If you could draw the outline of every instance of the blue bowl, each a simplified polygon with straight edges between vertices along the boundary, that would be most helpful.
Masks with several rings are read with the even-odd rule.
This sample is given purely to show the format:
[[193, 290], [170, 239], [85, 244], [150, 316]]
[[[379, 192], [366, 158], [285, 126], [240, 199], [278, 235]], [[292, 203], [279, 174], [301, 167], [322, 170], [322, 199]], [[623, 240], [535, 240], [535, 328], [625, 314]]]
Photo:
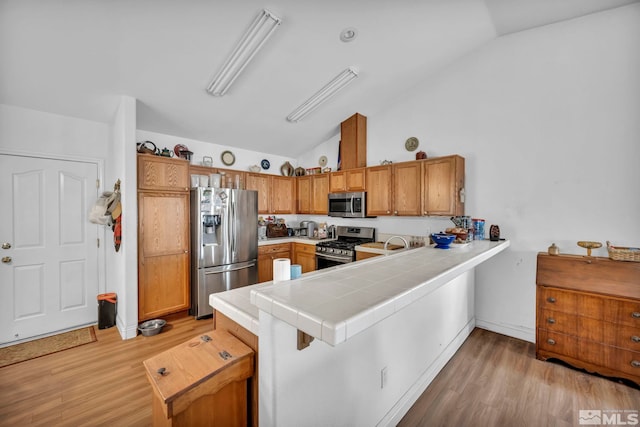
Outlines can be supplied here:
[[449, 234], [443, 233], [434, 233], [430, 236], [436, 244], [436, 248], [444, 249], [448, 249], [451, 243], [455, 240], [456, 236], [456, 235]]

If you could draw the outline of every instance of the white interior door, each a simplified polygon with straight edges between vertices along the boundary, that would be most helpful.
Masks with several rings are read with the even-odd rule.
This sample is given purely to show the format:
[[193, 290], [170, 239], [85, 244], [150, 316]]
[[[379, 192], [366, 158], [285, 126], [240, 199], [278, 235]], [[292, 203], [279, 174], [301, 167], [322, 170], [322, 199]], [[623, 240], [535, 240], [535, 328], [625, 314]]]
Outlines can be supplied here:
[[88, 213], [97, 196], [96, 180], [98, 176], [98, 164], [92, 163], [0, 154], [0, 279], [0, 345], [97, 322], [96, 296], [99, 288], [98, 251], [98, 226], [88, 221]]

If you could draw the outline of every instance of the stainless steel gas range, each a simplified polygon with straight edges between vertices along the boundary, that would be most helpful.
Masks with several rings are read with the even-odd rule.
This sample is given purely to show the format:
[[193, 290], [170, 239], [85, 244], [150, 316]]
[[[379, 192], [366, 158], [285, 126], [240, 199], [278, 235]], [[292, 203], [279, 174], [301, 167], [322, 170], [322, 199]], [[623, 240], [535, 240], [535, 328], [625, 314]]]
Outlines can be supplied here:
[[316, 269], [318, 270], [343, 264], [355, 261], [356, 255], [355, 246], [365, 243], [375, 241], [375, 228], [367, 227], [352, 227], [338, 226], [336, 232], [337, 240], [320, 242], [316, 244]]

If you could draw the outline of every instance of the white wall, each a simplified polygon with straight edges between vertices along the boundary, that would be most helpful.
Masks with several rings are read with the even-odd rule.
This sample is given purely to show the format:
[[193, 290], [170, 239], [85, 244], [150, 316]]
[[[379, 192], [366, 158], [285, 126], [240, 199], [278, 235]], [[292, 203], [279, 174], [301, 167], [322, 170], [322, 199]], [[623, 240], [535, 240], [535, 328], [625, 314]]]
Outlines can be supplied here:
[[[137, 142], [151, 141], [161, 150], [166, 147], [171, 150], [178, 144], [186, 145], [194, 154], [192, 155], [191, 164], [196, 165], [202, 165], [202, 160], [204, 156], [212, 157], [213, 163], [213, 167], [238, 170], [243, 171], [248, 171], [250, 166], [255, 165], [260, 166], [262, 160], [265, 159], [269, 161], [271, 167], [267, 170], [261, 170], [261, 173], [270, 174], [281, 175], [280, 167], [288, 160], [294, 167], [297, 167], [297, 161], [293, 158], [273, 155], [262, 152], [256, 152], [242, 149], [229, 145], [225, 145], [195, 140], [169, 135], [142, 130], [137, 130]], [[224, 165], [221, 160], [221, 153], [227, 150], [231, 151], [235, 157], [235, 163], [230, 166]]]
[[[536, 254], [555, 242], [564, 253], [585, 253], [575, 242], [581, 240], [611, 241], [618, 245], [637, 246], [640, 240], [640, 199], [637, 187], [640, 176], [640, 5], [637, 4], [499, 38], [427, 79], [422, 85], [403, 95], [386, 111], [368, 117], [368, 164], [377, 164], [379, 159], [408, 160], [403, 141], [410, 136], [419, 137], [421, 148], [431, 157], [456, 153], [466, 157], [467, 214], [485, 219], [488, 224], [499, 224], [503, 235], [513, 241], [510, 250], [477, 268], [477, 321], [481, 326], [534, 342]], [[386, 232], [405, 227], [402, 220], [392, 227]], [[594, 255], [607, 256], [606, 249], [600, 249]]]
[[111, 127], [111, 139], [109, 159], [106, 175], [106, 182], [112, 187], [118, 179], [121, 183], [122, 223], [122, 241], [118, 253], [113, 248], [113, 237], [111, 232], [108, 237], [107, 263], [108, 267], [106, 274], [107, 288], [117, 293], [118, 297], [117, 325], [122, 338], [133, 338], [137, 335], [138, 313], [137, 244], [137, 172], [135, 139], [136, 135], [136, 99], [126, 96], [122, 96]]
[[[301, 426], [360, 426], [395, 425], [466, 338], [473, 328], [474, 302], [474, 275], [472, 269], [394, 314], [335, 347], [315, 339], [310, 346], [300, 351], [296, 347], [296, 329], [264, 312], [260, 311], [260, 348], [259, 369], [260, 409], [260, 426], [296, 427]], [[386, 367], [386, 386], [381, 388], [381, 370]]]
[[71, 157], [87, 159], [106, 159], [109, 147], [109, 128], [107, 124], [32, 110], [4, 104], [0, 104], [0, 148], [25, 153]]

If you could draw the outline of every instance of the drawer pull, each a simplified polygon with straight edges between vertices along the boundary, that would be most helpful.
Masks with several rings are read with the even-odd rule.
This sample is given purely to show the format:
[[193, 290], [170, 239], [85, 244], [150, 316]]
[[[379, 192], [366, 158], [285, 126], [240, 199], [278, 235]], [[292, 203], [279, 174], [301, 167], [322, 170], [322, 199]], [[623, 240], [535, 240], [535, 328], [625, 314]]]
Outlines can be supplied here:
[[548, 340], [547, 338], [547, 343], [550, 345], [555, 345], [556, 343], [556, 341], [550, 338]]
[[555, 324], [556, 322], [557, 321], [553, 318], [548, 318], [547, 321], [549, 324]]
[[631, 316], [634, 318], [640, 318], [640, 312], [632, 312]]
[[636, 343], [640, 343], [640, 337], [638, 336], [633, 336], [632, 335], [631, 340]]
[[640, 368], [640, 361], [636, 360], [632, 360], [631, 362], [631, 366], [638, 368]]
[[[556, 298], [554, 297], [548, 297], [547, 300], [549, 303], [554, 303], [556, 302]], [[638, 314], [640, 314], [639, 312]]]

